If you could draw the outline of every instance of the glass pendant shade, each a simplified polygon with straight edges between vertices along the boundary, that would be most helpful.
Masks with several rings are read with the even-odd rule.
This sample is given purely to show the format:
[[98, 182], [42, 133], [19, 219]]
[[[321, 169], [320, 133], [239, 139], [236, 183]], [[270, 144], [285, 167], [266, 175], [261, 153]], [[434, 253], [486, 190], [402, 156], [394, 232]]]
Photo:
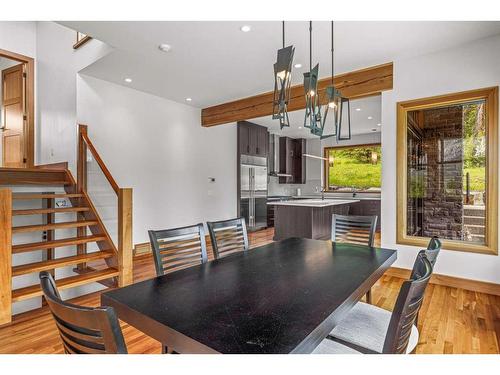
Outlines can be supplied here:
[[287, 110], [287, 108], [290, 96], [291, 78], [291, 72], [293, 61], [294, 51], [295, 49], [292, 45], [278, 50], [277, 55], [277, 61], [274, 65], [274, 78], [275, 82], [273, 100], [273, 112], [272, 119], [279, 119], [281, 129], [286, 126], [289, 126], [289, 120]]
[[321, 125], [321, 115], [319, 102], [318, 87], [318, 83], [319, 63], [315, 67], [308, 72], [304, 73], [304, 91], [306, 102], [304, 123], [304, 127], [311, 129], [311, 133], [316, 134], [316, 132], [320, 131]]

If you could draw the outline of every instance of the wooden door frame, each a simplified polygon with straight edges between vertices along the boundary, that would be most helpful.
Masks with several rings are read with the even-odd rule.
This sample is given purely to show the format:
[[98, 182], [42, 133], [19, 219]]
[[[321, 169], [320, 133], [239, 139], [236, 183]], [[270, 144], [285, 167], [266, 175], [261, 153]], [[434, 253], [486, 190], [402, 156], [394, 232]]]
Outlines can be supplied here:
[[35, 61], [33, 58], [9, 51], [0, 49], [0, 57], [2, 57], [17, 61], [25, 65], [26, 77], [26, 112], [27, 117], [24, 129], [23, 146], [26, 159], [25, 167], [29, 168], [34, 166], [34, 134], [35, 128], [34, 123], [35, 119], [34, 112], [35, 90], [34, 86], [35, 76], [35, 68], [34, 70]]

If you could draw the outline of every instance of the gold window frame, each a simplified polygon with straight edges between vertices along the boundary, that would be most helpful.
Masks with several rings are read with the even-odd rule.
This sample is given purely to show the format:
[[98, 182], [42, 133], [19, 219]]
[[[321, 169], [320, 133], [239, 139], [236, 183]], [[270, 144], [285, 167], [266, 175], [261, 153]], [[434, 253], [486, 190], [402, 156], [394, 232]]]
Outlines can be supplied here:
[[476, 244], [464, 241], [442, 239], [443, 249], [450, 250], [497, 255], [498, 251], [498, 134], [498, 86], [492, 87], [443, 95], [401, 102], [397, 102], [397, 199], [396, 242], [399, 244], [417, 246], [424, 248], [428, 245], [429, 238], [407, 235], [407, 113], [411, 111], [465, 103], [477, 100], [485, 100], [486, 132], [486, 203], [486, 221], [485, 244]]

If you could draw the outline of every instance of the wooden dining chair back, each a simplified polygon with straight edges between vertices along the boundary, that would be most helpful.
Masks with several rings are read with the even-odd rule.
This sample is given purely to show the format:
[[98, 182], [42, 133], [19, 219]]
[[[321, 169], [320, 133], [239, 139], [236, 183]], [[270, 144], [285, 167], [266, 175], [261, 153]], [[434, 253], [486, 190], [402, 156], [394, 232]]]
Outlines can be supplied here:
[[441, 242], [438, 237], [435, 236], [430, 239], [426, 252], [426, 255], [428, 259], [431, 263], [433, 267], [434, 267], [442, 245]]
[[384, 342], [383, 353], [400, 354], [405, 354], [407, 348], [412, 329], [423, 301], [425, 291], [432, 273], [432, 266], [425, 253], [425, 251], [421, 251], [417, 256], [412, 272], [415, 278], [403, 282], [394, 308], [391, 317], [387, 334]]
[[248, 250], [249, 246], [246, 223], [244, 218], [237, 218], [223, 221], [211, 222], [207, 222], [211, 240], [214, 256], [216, 259], [238, 252]]
[[157, 231], [153, 230], [148, 230], [151, 245], [153, 252], [155, 265], [157, 276], [162, 276], [169, 272], [208, 262], [205, 237], [205, 231], [202, 223], [194, 225], [178, 228], [162, 230]]
[[63, 345], [65, 353], [70, 354], [126, 354], [127, 350], [122, 332], [116, 315], [113, 308], [109, 307], [103, 307], [93, 308], [75, 305], [65, 302], [61, 298], [52, 275], [48, 271], [44, 271], [39, 274], [41, 287], [43, 294], [57, 326]]
[[331, 240], [335, 242], [345, 242], [370, 246], [371, 248], [373, 245], [375, 232], [377, 221], [377, 216], [350, 216], [335, 214], [333, 214], [332, 219]]

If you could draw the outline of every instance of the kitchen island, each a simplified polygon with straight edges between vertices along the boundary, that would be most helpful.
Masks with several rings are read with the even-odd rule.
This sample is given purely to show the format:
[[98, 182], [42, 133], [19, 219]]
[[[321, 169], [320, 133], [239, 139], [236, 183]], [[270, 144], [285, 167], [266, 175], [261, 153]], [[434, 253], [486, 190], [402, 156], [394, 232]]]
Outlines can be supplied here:
[[294, 237], [316, 239], [330, 239], [331, 233], [332, 213], [345, 215], [349, 214], [350, 205], [357, 203], [360, 200], [350, 199], [303, 199], [297, 200], [270, 202], [266, 204], [275, 206], [274, 217], [274, 225], [275, 229], [274, 240], [282, 240], [288, 238]]

